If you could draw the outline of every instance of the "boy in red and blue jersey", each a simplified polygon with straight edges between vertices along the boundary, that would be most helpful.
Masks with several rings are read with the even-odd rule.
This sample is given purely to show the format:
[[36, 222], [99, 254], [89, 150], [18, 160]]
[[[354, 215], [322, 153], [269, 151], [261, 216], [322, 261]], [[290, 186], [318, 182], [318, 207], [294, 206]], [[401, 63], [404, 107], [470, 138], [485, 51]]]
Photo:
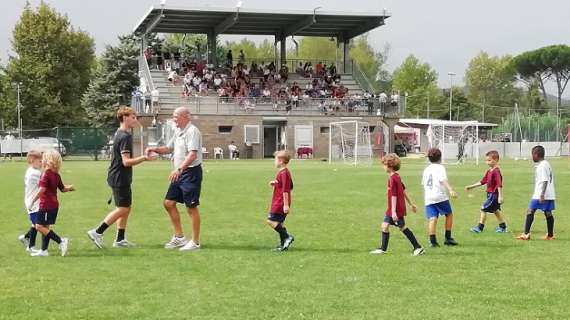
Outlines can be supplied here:
[[290, 211], [291, 201], [291, 192], [293, 189], [293, 183], [290, 172], [287, 167], [291, 157], [289, 153], [285, 151], [279, 151], [275, 153], [275, 165], [278, 170], [275, 180], [270, 181], [269, 185], [273, 187], [273, 192], [270, 210], [267, 219], [267, 223], [279, 234], [280, 240], [280, 245], [275, 249], [278, 251], [287, 251], [293, 242], [295, 238], [287, 232], [284, 223], [286, 218]]
[[406, 207], [406, 201], [411, 207], [413, 212], [416, 213], [416, 206], [413, 204], [405, 191], [405, 186], [397, 172], [400, 168], [400, 160], [398, 156], [394, 154], [387, 154], [382, 160], [384, 169], [389, 176], [388, 181], [388, 188], [387, 193], [388, 207], [385, 213], [382, 225], [382, 237], [380, 247], [370, 252], [372, 254], [386, 254], [390, 237], [389, 230], [389, 225], [397, 226], [400, 230], [407, 238], [413, 246], [413, 250], [412, 255], [416, 256], [424, 254], [424, 249], [418, 242], [412, 231], [405, 225]]
[[466, 186], [464, 190], [468, 191], [479, 186], [486, 185], [487, 197], [480, 210], [480, 220], [478, 225], [471, 228], [470, 230], [475, 233], [480, 233], [484, 230], [487, 214], [494, 214], [496, 217], [499, 224], [495, 231], [498, 233], [503, 233], [507, 232], [507, 227], [501, 211], [501, 205], [503, 202], [503, 195], [502, 191], [503, 185], [503, 178], [498, 164], [499, 160], [499, 153], [493, 150], [486, 153], [486, 162], [489, 168], [480, 182]]

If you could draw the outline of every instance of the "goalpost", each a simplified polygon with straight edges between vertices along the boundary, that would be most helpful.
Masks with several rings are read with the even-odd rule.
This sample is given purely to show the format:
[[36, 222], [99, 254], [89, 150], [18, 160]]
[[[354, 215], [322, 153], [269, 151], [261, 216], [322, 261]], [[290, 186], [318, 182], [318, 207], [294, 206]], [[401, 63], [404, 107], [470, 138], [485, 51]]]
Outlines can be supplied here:
[[479, 123], [475, 121], [457, 121], [448, 123], [444, 122], [431, 124], [428, 128], [426, 133], [430, 148], [435, 147], [440, 149], [442, 153], [442, 163], [455, 164], [462, 164], [468, 160], [475, 160], [476, 164], [479, 164]]
[[369, 123], [355, 120], [353, 121], [331, 122], [329, 125], [329, 163], [337, 161], [341, 161], [346, 164], [357, 165], [368, 165], [372, 164], [372, 149], [370, 133], [370, 128]]

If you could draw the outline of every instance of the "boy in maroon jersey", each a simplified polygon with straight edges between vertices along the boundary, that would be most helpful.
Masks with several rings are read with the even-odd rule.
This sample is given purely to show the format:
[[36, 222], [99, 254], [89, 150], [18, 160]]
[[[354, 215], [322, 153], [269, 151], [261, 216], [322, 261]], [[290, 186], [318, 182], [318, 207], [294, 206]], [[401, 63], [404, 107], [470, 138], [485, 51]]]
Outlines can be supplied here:
[[267, 223], [279, 234], [280, 240], [280, 245], [275, 249], [278, 251], [287, 251], [295, 239], [292, 235], [288, 234], [284, 224], [287, 215], [290, 211], [291, 201], [291, 192], [293, 189], [293, 182], [287, 166], [291, 158], [290, 154], [285, 151], [279, 151], [274, 154], [275, 158], [275, 167], [279, 169], [275, 180], [270, 181], [269, 183], [273, 188], [273, 193], [270, 210], [267, 219]]
[[388, 205], [382, 225], [382, 240], [379, 248], [369, 252], [372, 254], [386, 254], [389, 240], [389, 225], [397, 226], [400, 230], [409, 240], [413, 247], [412, 256], [418, 256], [424, 254], [424, 250], [415, 237], [412, 231], [405, 225], [406, 207], [406, 201], [411, 207], [413, 212], [416, 213], [416, 206], [413, 204], [405, 191], [405, 187], [397, 171], [400, 169], [400, 158], [395, 154], [387, 154], [382, 160], [384, 169], [389, 176], [388, 183]]
[[467, 191], [485, 184], [486, 186], [487, 197], [481, 208], [480, 215], [480, 220], [478, 225], [471, 228], [470, 230], [475, 233], [481, 233], [484, 229], [487, 214], [494, 214], [499, 222], [499, 226], [495, 229], [497, 233], [503, 233], [507, 232], [507, 227], [503, 216], [501, 212], [501, 204], [503, 203], [502, 184], [502, 176], [498, 165], [499, 159], [499, 153], [493, 150], [486, 153], [486, 162], [490, 169], [488, 169], [481, 181], [471, 185], [466, 186], [465, 189]]

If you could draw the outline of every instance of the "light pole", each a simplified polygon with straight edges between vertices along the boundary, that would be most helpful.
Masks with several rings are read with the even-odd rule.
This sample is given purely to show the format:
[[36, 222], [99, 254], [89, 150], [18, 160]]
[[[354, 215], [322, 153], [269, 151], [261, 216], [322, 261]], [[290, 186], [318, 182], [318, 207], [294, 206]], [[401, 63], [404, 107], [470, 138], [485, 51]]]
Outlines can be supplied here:
[[20, 92], [20, 88], [21, 84], [19, 81], [17, 84], [17, 114], [18, 120], [17, 118], [18, 126], [18, 130], [20, 142], [20, 155], [22, 158], [23, 154], [23, 147], [22, 126], [21, 111], [22, 105], [21, 107]]
[[457, 75], [453, 72], [448, 72], [448, 74], [450, 78], [450, 96], [449, 113], [449, 119], [451, 122], [452, 118], [452, 110], [453, 92], [453, 76]]

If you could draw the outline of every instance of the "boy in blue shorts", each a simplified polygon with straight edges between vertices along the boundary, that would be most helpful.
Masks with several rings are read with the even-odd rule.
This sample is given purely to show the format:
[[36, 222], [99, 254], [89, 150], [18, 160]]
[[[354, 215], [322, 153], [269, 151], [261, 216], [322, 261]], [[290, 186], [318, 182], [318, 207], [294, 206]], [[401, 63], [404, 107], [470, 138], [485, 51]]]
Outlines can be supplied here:
[[555, 192], [553, 172], [549, 163], [544, 159], [545, 155], [545, 149], [541, 146], [536, 146], [531, 150], [533, 161], [537, 164], [535, 172], [535, 185], [534, 192], [527, 211], [524, 233], [520, 234], [516, 239], [523, 240], [530, 240], [530, 232], [536, 210], [542, 210], [545, 216], [547, 225], [547, 235], [543, 238], [546, 240], [554, 240], [554, 218], [552, 212], [555, 208]]
[[39, 210], [39, 202], [36, 195], [39, 193], [39, 183], [41, 176], [42, 156], [41, 152], [30, 150], [27, 154], [28, 169], [25, 174], [24, 182], [25, 184], [25, 207], [31, 223], [31, 227], [27, 233], [19, 236], [18, 238], [26, 248], [26, 252], [33, 253], [37, 250], [34, 249], [36, 243], [37, 231], [35, 228], [37, 213]]
[[456, 197], [456, 193], [452, 188], [448, 181], [445, 167], [441, 163], [441, 151], [436, 148], [430, 148], [427, 155], [430, 163], [423, 171], [422, 184], [424, 189], [426, 217], [428, 220], [428, 230], [431, 247], [439, 247], [436, 235], [436, 230], [438, 218], [441, 215], [445, 216], [445, 238], [444, 245], [453, 246], [458, 244], [452, 237], [451, 233], [453, 222], [453, 214], [446, 189], [451, 197]]
[[502, 176], [498, 165], [499, 159], [499, 153], [493, 150], [486, 153], [486, 162], [489, 168], [480, 182], [466, 186], [464, 190], [468, 191], [479, 186], [486, 185], [487, 197], [480, 210], [480, 220], [478, 225], [471, 228], [470, 231], [476, 233], [480, 233], [484, 230], [487, 214], [494, 214], [498, 220], [499, 224], [495, 231], [498, 233], [503, 233], [507, 232], [507, 226], [501, 211], [501, 205], [503, 202], [503, 197], [502, 190], [503, 186], [502, 181]]

